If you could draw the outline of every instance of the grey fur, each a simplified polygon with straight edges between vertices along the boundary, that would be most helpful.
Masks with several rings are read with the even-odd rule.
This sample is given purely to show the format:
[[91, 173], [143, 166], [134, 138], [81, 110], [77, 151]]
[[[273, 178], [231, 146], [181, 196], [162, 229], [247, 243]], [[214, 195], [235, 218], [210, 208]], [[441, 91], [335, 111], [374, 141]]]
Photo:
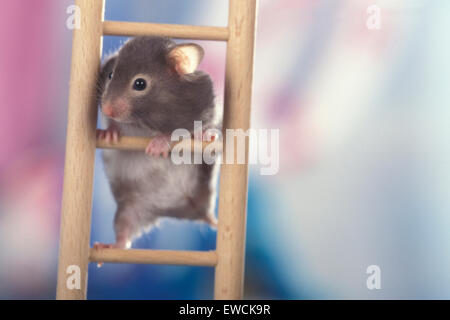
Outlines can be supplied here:
[[[99, 77], [98, 88], [100, 106], [106, 101], [114, 101], [119, 98], [124, 98], [129, 102], [130, 108], [129, 117], [124, 121], [119, 122], [102, 115], [102, 119], [106, 126], [115, 125], [120, 131], [121, 135], [152, 137], [158, 134], [168, 134], [178, 128], [185, 128], [192, 132], [194, 121], [202, 121], [204, 128], [219, 127], [215, 121], [216, 109], [214, 102], [213, 84], [208, 74], [200, 71], [183, 75], [172, 72], [166, 56], [176, 45], [171, 39], [159, 37], [137, 37], [126, 42], [118, 52], [109, 57], [103, 65]], [[140, 235], [143, 230], [147, 230], [161, 217], [169, 217], [204, 221], [214, 224], [214, 208], [216, 192], [217, 170], [216, 165], [174, 165], [170, 158], [151, 157], [142, 152], [133, 151], [103, 150], [104, 167], [117, 205], [114, 225], [116, 236], [127, 234], [128, 241]], [[144, 74], [151, 78], [150, 90], [141, 96], [134, 96], [130, 85], [137, 74]], [[112, 80], [107, 78], [113, 72]]]

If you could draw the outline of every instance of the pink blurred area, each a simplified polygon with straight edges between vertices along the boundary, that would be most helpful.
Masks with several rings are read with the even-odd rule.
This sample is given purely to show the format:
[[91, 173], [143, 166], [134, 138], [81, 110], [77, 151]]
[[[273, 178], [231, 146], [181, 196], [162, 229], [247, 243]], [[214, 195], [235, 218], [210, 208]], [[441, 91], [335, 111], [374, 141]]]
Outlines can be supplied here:
[[[61, 65], [61, 58], [68, 54], [70, 49], [60, 35], [62, 29], [70, 39], [71, 33], [64, 28], [64, 6], [68, 1], [38, 0], [40, 1], [15, 0], [13, 1], [2, 1], [0, 13], [0, 37], [2, 41], [0, 53], [0, 102], [2, 114], [0, 120], [0, 212], [0, 297], [5, 298], [25, 297], [34, 298], [46, 296], [51, 297], [53, 293], [47, 292], [55, 281], [55, 264], [59, 226], [59, 214], [63, 168], [65, 115], [68, 86], [68, 68]], [[55, 28], [55, 21], [61, 22], [61, 28]]]
[[41, 134], [48, 125], [48, 116], [52, 107], [49, 100], [49, 93], [52, 89], [48, 80], [51, 71], [49, 67], [59, 55], [51, 44], [53, 35], [51, 21], [51, 17], [55, 9], [51, 1], [20, 1], [8, 1], [2, 4], [2, 9], [0, 13], [0, 35], [3, 41], [2, 48], [0, 52], [0, 67], [2, 71], [0, 75], [0, 89], [3, 115], [0, 119], [0, 136], [2, 140], [2, 149], [0, 161], [0, 168], [1, 172], [8, 170], [8, 165], [15, 156], [21, 156], [22, 152], [44, 140]]

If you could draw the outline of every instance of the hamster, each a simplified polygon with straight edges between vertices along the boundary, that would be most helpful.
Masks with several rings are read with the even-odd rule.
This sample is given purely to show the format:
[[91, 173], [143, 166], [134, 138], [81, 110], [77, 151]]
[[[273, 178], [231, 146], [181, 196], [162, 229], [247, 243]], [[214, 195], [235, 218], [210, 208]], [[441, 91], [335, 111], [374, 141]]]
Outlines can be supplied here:
[[106, 130], [97, 130], [97, 138], [113, 143], [117, 142], [121, 136], [132, 136], [153, 137], [145, 151], [103, 150], [102, 155], [105, 170], [117, 207], [114, 220], [114, 229], [117, 241], [113, 244], [95, 243], [94, 248], [130, 248], [132, 241], [155, 225], [159, 218], [166, 217], [203, 221], [214, 227], [218, 224], [214, 214], [216, 196], [217, 164], [174, 164], [169, 157], [169, 147], [170, 135], [175, 129], [184, 128], [194, 133], [194, 121], [201, 121], [204, 129], [220, 127], [215, 106], [213, 84], [209, 75], [201, 71], [196, 70], [204, 55], [202, 47], [193, 43], [177, 44], [167, 37], [139, 36], [129, 40], [114, 54], [107, 59], [101, 68], [98, 81], [98, 100]]

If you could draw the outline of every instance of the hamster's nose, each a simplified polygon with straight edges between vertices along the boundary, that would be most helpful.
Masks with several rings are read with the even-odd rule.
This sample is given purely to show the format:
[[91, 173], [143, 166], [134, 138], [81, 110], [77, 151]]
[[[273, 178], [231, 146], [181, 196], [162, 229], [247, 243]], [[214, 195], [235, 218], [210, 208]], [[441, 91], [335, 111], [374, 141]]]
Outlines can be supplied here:
[[110, 105], [112, 104], [107, 104], [103, 106], [102, 111], [106, 116], [110, 117], [114, 117], [114, 110], [112, 106]]

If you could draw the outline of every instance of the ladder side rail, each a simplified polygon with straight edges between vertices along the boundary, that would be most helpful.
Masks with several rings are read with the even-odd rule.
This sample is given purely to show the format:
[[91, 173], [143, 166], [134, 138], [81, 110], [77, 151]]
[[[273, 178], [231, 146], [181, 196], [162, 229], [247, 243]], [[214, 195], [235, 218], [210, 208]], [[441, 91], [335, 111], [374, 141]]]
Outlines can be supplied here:
[[[64, 176], [60, 236], [59, 258], [56, 299], [86, 299], [87, 273], [88, 268], [92, 202], [94, 162], [95, 158], [97, 108], [95, 99], [97, 75], [100, 65], [103, 14], [104, 10], [104, 1], [78, 0], [74, 3], [81, 8], [81, 29], [74, 29], [72, 49], [71, 76], [68, 109], [68, 117]], [[74, 269], [67, 269], [74, 265], [80, 272], [80, 289], [68, 289], [67, 281]]]
[[[225, 141], [223, 151], [223, 163], [221, 167], [217, 243], [218, 262], [215, 271], [215, 286], [214, 295], [215, 299], [242, 299], [243, 293], [246, 217], [248, 172], [248, 136], [246, 140], [245, 157], [245, 164], [236, 164], [236, 142], [234, 156], [234, 164], [226, 164], [227, 143], [229, 143], [224, 132]], [[226, 64], [223, 129], [239, 129], [248, 130], [250, 126], [250, 115], [252, 84], [254, 41], [257, 0], [230, 0], [229, 7], [229, 36], [227, 48]]]

